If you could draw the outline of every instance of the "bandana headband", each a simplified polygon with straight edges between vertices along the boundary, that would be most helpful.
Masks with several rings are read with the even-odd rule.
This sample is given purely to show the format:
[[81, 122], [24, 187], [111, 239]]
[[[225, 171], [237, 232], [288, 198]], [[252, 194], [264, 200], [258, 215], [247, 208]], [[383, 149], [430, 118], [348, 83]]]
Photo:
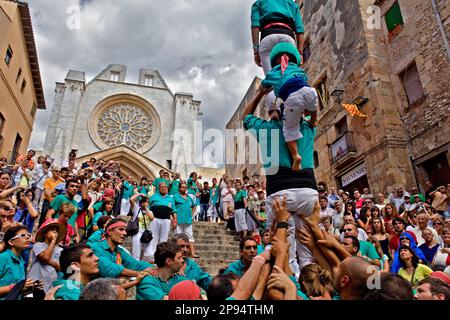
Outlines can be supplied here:
[[119, 221], [119, 222], [114, 223], [109, 226], [106, 230], [106, 232], [108, 232], [112, 229], [119, 227], [125, 227], [126, 229], [127, 225], [127, 224], [123, 222]]

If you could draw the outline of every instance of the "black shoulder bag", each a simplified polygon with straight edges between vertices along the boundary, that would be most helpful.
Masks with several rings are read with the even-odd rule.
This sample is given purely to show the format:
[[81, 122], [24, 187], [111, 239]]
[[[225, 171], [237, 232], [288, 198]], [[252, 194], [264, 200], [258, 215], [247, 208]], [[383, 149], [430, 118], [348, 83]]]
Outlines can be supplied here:
[[143, 217], [144, 225], [145, 229], [140, 238], [140, 241], [143, 243], [150, 243], [153, 238], [152, 233], [151, 231], [147, 229], [146, 220], [144, 213], [142, 213]]
[[128, 223], [126, 228], [127, 236], [135, 236], [139, 231], [139, 212], [137, 216], [135, 219], [133, 219], [131, 218]]

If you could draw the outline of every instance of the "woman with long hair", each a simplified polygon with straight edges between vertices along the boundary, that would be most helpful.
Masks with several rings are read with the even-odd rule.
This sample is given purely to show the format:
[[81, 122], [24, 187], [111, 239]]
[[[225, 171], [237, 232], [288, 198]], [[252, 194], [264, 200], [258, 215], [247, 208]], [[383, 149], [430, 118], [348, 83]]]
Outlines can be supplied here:
[[394, 204], [388, 203], [388, 205], [387, 203], [382, 211], [382, 214], [385, 222], [388, 221], [390, 221], [397, 217], [398, 217], [398, 213]]
[[352, 200], [348, 200], [345, 205], [345, 210], [344, 215], [351, 214], [356, 220], [356, 209], [355, 204]]
[[368, 240], [369, 242], [373, 244], [377, 252], [381, 259], [380, 258], [381, 268], [381, 273], [390, 273], [389, 257], [386, 254], [383, 249], [380, 242], [375, 236], [371, 236]]
[[419, 263], [419, 259], [412, 248], [408, 246], [401, 246], [399, 249], [399, 254], [401, 267], [398, 272], [400, 276], [411, 283], [413, 287], [417, 286], [419, 282], [429, 277], [433, 270], [423, 264]]
[[378, 240], [383, 252], [388, 258], [390, 260], [392, 259], [390, 255], [389, 248], [389, 246], [390, 236], [386, 233], [382, 219], [383, 218], [377, 217], [376, 217], [371, 220], [370, 228], [372, 232], [373, 237], [377, 239]]
[[423, 253], [417, 246], [416, 242], [413, 237], [412, 235], [407, 232], [403, 232], [400, 236], [400, 240], [399, 238], [400, 243], [399, 248], [395, 253], [393, 258], [393, 262], [391, 266], [391, 272], [393, 273], [397, 273], [401, 266], [400, 259], [400, 247], [405, 246], [406, 246], [410, 247], [413, 251], [415, 255], [419, 260], [419, 262], [427, 261], [426, 260], [425, 256]]

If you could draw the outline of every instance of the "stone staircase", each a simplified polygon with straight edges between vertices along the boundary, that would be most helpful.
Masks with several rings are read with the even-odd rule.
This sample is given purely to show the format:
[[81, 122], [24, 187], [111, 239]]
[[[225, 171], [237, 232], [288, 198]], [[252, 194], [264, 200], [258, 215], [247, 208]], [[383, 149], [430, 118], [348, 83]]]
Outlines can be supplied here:
[[193, 229], [196, 251], [200, 258], [194, 260], [201, 266], [203, 270], [207, 272], [213, 276], [217, 275], [220, 269], [225, 267], [230, 263], [239, 259], [239, 239], [236, 232], [226, 230], [224, 224], [206, 222], [194, 221], [193, 225]]

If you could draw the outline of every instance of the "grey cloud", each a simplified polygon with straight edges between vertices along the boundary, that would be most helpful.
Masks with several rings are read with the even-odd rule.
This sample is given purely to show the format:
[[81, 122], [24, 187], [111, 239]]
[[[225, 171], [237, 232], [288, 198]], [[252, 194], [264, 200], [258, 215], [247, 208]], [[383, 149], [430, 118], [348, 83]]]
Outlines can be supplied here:
[[63, 81], [68, 69], [85, 71], [89, 80], [111, 63], [125, 64], [128, 68], [127, 82], [136, 82], [139, 68], [145, 67], [159, 70], [172, 91], [191, 92], [196, 100], [201, 100], [204, 123], [204, 128], [223, 128], [240, 102], [255, 75], [262, 76], [262, 71], [254, 65], [250, 37], [250, 7], [254, 0], [217, 0], [213, 1], [197, 0], [130, 0], [124, 1], [114, 0], [81, 0], [81, 28], [80, 30], [69, 30], [66, 25], [68, 17], [67, 8], [71, 5], [80, 3], [76, 1], [63, 1], [33, 0], [30, 4], [47, 105], [47, 110], [38, 112], [31, 144], [35, 148], [42, 148], [46, 128], [53, 101], [54, 81]]

